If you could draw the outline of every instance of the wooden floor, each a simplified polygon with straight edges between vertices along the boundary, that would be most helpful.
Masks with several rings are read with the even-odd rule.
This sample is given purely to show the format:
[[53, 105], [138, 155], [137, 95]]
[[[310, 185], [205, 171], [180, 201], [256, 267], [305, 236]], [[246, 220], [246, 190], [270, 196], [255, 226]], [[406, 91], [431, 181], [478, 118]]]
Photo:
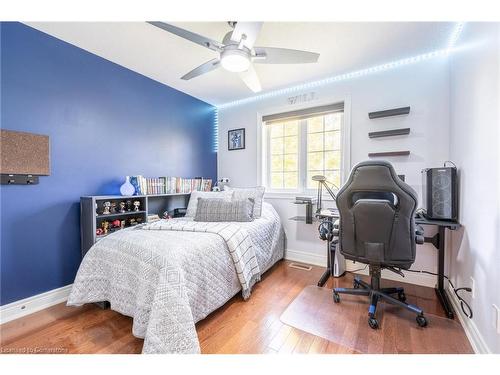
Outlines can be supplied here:
[[[280, 315], [299, 293], [308, 285], [315, 285], [324, 269], [316, 266], [310, 271], [289, 268], [289, 261], [281, 261], [265, 274], [262, 281], [254, 288], [251, 298], [245, 302], [239, 295], [196, 325], [202, 353], [357, 353], [353, 350], [283, 324], [280, 320]], [[61, 304], [0, 326], [0, 352], [5, 353], [141, 353], [143, 341], [134, 337], [131, 332], [132, 319], [109, 310], [102, 310], [93, 305], [87, 305], [80, 308], [71, 308]], [[419, 305], [427, 313], [444, 316], [432, 289], [409, 284], [405, 286], [408, 302]], [[349, 273], [347, 276], [329, 281], [328, 287], [351, 286], [353, 277]], [[384, 281], [383, 285], [394, 285], [394, 282]], [[407, 347], [411, 353], [411, 340]], [[380, 335], [384, 335], [384, 330], [380, 328]]]

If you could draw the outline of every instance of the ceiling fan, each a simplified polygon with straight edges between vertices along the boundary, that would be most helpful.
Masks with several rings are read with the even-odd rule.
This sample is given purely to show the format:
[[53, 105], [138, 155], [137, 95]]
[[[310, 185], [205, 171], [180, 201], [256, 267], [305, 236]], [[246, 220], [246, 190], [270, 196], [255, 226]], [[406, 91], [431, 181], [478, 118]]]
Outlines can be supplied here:
[[318, 53], [290, 49], [269, 47], [255, 47], [254, 45], [263, 22], [227, 22], [232, 29], [227, 33], [221, 42], [216, 41], [184, 29], [162, 22], [147, 22], [152, 25], [167, 31], [218, 53], [219, 57], [211, 60], [201, 65], [184, 75], [181, 79], [188, 80], [216, 69], [222, 66], [226, 71], [238, 73], [243, 82], [254, 92], [261, 92], [261, 84], [252, 63], [269, 64], [290, 64], [313, 63], [317, 62], [319, 57]]

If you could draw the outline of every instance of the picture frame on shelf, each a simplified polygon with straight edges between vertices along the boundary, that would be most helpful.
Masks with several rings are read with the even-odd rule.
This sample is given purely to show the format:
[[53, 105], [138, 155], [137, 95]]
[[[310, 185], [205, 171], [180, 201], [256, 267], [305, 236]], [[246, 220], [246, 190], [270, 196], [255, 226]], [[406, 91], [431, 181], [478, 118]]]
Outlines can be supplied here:
[[229, 151], [246, 149], [245, 148], [245, 128], [240, 128], [236, 129], [232, 129], [228, 131], [228, 149]]

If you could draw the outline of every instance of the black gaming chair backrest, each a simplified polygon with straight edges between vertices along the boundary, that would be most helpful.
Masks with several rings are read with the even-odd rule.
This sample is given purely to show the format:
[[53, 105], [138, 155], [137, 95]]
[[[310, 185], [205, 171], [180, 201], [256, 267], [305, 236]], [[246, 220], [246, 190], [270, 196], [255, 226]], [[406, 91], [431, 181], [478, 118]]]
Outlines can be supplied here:
[[336, 200], [340, 215], [340, 251], [346, 258], [364, 263], [374, 264], [397, 267], [408, 269], [415, 260], [415, 229], [414, 216], [417, 205], [417, 196], [414, 190], [398, 177], [392, 165], [385, 161], [365, 161], [354, 166], [347, 182], [338, 192]]

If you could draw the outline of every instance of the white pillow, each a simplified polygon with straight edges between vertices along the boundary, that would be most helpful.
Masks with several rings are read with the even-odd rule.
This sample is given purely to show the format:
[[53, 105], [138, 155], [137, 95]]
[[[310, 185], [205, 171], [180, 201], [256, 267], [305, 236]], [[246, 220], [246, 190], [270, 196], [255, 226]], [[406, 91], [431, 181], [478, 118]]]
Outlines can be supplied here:
[[244, 200], [250, 198], [254, 200], [253, 217], [255, 219], [261, 217], [262, 211], [263, 198], [265, 191], [265, 187], [243, 188], [233, 188], [226, 185], [224, 187], [224, 191], [234, 192], [232, 198], [234, 200]]
[[186, 217], [195, 217], [197, 209], [198, 198], [204, 198], [208, 199], [209, 198], [222, 199], [229, 202], [232, 200], [233, 191], [212, 192], [194, 191], [190, 194], [190, 198], [186, 212]]

